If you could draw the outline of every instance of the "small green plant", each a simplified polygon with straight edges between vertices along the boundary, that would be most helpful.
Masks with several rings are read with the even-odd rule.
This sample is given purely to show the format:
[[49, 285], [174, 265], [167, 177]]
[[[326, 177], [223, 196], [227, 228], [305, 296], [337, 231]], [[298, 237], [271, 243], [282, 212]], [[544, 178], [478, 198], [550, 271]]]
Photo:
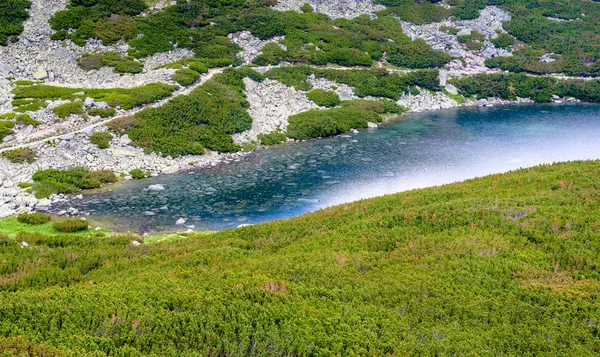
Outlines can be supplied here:
[[17, 220], [22, 223], [32, 225], [41, 225], [50, 222], [51, 218], [49, 215], [39, 212], [35, 212], [33, 213], [23, 213], [17, 216]]
[[129, 172], [129, 173], [132, 178], [137, 180], [139, 179], [143, 179], [150, 176], [148, 172], [144, 172], [143, 170], [139, 169], [134, 169]]
[[334, 107], [340, 104], [340, 98], [336, 93], [332, 91], [328, 91], [321, 89], [315, 89], [307, 93], [307, 97], [316, 104], [320, 106], [329, 107]]
[[93, 116], [99, 116], [102, 118], [109, 118], [115, 116], [116, 112], [117, 111], [113, 108], [93, 108], [89, 110], [88, 110], [87, 114]]
[[267, 145], [267, 146], [281, 143], [287, 141], [287, 137], [286, 135], [282, 130], [278, 129], [278, 130], [265, 134], [260, 134], [257, 136], [260, 141], [262, 145]]
[[34, 119], [28, 114], [18, 114], [15, 119], [17, 123], [23, 125], [27, 125], [25, 126], [31, 125], [34, 127], [36, 127], [42, 124], [42, 122]]
[[113, 138], [113, 135], [108, 132], [94, 132], [90, 137], [90, 142], [95, 145], [99, 148], [101, 149], [105, 149], [110, 147], [110, 140], [114, 139]]
[[118, 178], [114, 172], [110, 170], [99, 170], [97, 171], [92, 171], [90, 175], [91, 175], [92, 180], [95, 180], [103, 184], [112, 183], [118, 182]]
[[12, 150], [6, 151], [2, 153], [2, 157], [14, 163], [22, 164], [25, 163], [31, 164], [35, 161], [37, 157], [37, 153], [35, 150], [28, 148], [19, 148]]
[[12, 121], [1, 121], [0, 119], [0, 142], [6, 137], [13, 134], [15, 132], [11, 129], [13, 129], [15, 125]]
[[183, 68], [185, 69], [179, 69], [176, 73], [171, 76], [171, 78], [182, 86], [188, 86], [196, 82], [200, 77], [200, 73], [188, 68]]
[[82, 114], [83, 112], [83, 103], [79, 101], [75, 102], [71, 102], [60, 105], [52, 109], [52, 112], [58, 116], [59, 118], [64, 119], [70, 116], [71, 115], [78, 114]]
[[66, 233], [78, 232], [87, 230], [89, 226], [88, 221], [77, 218], [70, 218], [59, 221], [53, 223], [53, 227], [56, 231]]

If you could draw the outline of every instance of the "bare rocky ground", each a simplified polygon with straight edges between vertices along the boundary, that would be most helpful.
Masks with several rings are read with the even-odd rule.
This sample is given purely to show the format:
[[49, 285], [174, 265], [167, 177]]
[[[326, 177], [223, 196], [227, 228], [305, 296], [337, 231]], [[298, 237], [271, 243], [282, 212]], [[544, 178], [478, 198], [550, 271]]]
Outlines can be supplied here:
[[[176, 159], [143, 153], [141, 149], [132, 147], [128, 137], [115, 137], [109, 149], [102, 150], [90, 144], [89, 137], [93, 132], [106, 130], [102, 123], [84, 122], [80, 116], [73, 116], [58, 123], [50, 108], [62, 102], [53, 102], [45, 109], [30, 114], [45, 124], [35, 130], [31, 127], [17, 127], [17, 133], [7, 145], [22, 144], [37, 138], [37, 142], [29, 145], [38, 152], [38, 158], [33, 165], [17, 165], [0, 158], [0, 217], [37, 209], [43, 209], [54, 202], [67, 199], [61, 196], [55, 196], [48, 200], [38, 200], [17, 186], [21, 182], [30, 182], [32, 174], [39, 169], [84, 166], [94, 169], [109, 169], [124, 175], [136, 167], [151, 172], [155, 175], [173, 173], [183, 170], [237, 160], [244, 154], [222, 155], [211, 153], [198, 157], [188, 156]], [[158, 66], [194, 55], [187, 50], [177, 50], [152, 56], [144, 60], [144, 72], [136, 75], [121, 75], [106, 67], [96, 71], [84, 72], [77, 64], [77, 59], [81, 54], [98, 51], [127, 51], [126, 45], [108, 47], [91, 40], [83, 49], [68, 41], [56, 42], [49, 39], [51, 32], [48, 21], [52, 14], [65, 8], [67, 0], [33, 0], [30, 19], [25, 23], [25, 30], [19, 42], [0, 48], [0, 114], [12, 111], [10, 91], [15, 87], [7, 78], [43, 80], [47, 83], [63, 86], [87, 88], [133, 87], [159, 81], [171, 84], [172, 69], [154, 70]], [[447, 84], [448, 78], [489, 71], [482, 63], [489, 56], [511, 54], [494, 48], [490, 41], [485, 41], [484, 49], [475, 52], [467, 50], [454, 36], [441, 32], [440, 27], [444, 25], [484, 33], [489, 40], [496, 35], [495, 30], [502, 30], [501, 22], [509, 19], [508, 14], [495, 7], [489, 7], [482, 11], [480, 19], [458, 22], [446, 22], [421, 26], [402, 22], [405, 33], [414, 39], [422, 38], [435, 48], [449, 52], [453, 56], [462, 57], [463, 61], [453, 61], [441, 72], [440, 79], [448, 93], [455, 94], [457, 89]], [[250, 104], [249, 113], [254, 119], [252, 129], [233, 136], [237, 143], [256, 142], [258, 134], [287, 128], [289, 116], [308, 110], [320, 108], [307, 98], [305, 93], [272, 80], [258, 83], [246, 78], [246, 94]], [[351, 18], [365, 14], [372, 16], [383, 8], [369, 0], [280, 0], [275, 9], [299, 11], [303, 3], [309, 3], [315, 11], [324, 13], [333, 18]], [[459, 106], [457, 102], [443, 93], [433, 94], [423, 90], [419, 95], [405, 95], [397, 102], [415, 111], [433, 110]], [[271, 42], [280, 42], [282, 37], [261, 41], [247, 32], [240, 32], [228, 36], [244, 50], [240, 55], [245, 63], [251, 63], [265, 45]], [[312, 87], [334, 90], [342, 100], [357, 99], [353, 87], [326, 80], [309, 77]], [[156, 12], [172, 2], [164, 0], [151, 10]], [[213, 70], [203, 77], [202, 83], [221, 70]], [[501, 101], [482, 102], [466, 104], [490, 105]], [[38, 139], [54, 134], [51, 143]], [[180, 90], [176, 94], [188, 94], [194, 87]], [[133, 112], [119, 111], [118, 116]], [[67, 134], [56, 135], [57, 130]]]

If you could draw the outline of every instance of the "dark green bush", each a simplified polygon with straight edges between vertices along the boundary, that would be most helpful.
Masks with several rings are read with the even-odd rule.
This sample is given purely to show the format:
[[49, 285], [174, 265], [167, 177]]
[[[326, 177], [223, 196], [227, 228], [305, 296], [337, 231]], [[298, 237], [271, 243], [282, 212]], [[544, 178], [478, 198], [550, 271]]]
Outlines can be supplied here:
[[13, 134], [15, 132], [11, 129], [13, 129], [15, 125], [12, 121], [4, 121], [0, 120], [0, 141], [4, 139], [5, 137]]
[[35, 150], [28, 148], [17, 148], [19, 149], [10, 150], [2, 152], [2, 157], [14, 163], [22, 164], [25, 163], [31, 164], [35, 161], [37, 157], [37, 153]]
[[91, 179], [99, 182], [102, 184], [114, 183], [118, 181], [118, 179], [114, 172], [110, 170], [98, 170], [96, 171], [91, 171], [90, 175]]
[[133, 179], [143, 179], [150, 176], [149, 173], [142, 171], [144, 170], [138, 169], [134, 169], [130, 171], [129, 174]]
[[34, 213], [24, 213], [17, 215], [17, 219], [19, 222], [31, 225], [41, 225], [50, 222], [51, 218], [49, 215], [40, 212], [36, 212]]
[[[133, 144], [164, 155], [179, 156], [189, 154], [199, 155], [204, 153], [205, 148], [215, 151], [224, 152], [235, 152], [240, 150], [239, 146], [234, 143], [231, 134], [238, 133], [251, 128], [252, 119], [247, 112], [249, 105], [243, 95], [244, 85], [242, 79], [246, 76], [251, 76], [258, 80], [262, 79], [261, 75], [247, 68], [242, 68], [234, 70], [227, 70], [220, 74], [214, 76], [210, 81], [195, 89], [187, 96], [179, 96], [163, 106], [144, 110], [136, 115], [133, 127], [124, 131], [133, 140]], [[112, 126], [122, 126], [123, 122]], [[133, 121], [127, 121], [127, 125]]]
[[113, 136], [113, 135], [108, 132], [94, 132], [90, 137], [90, 142], [95, 145], [99, 148], [101, 149], [105, 149], [110, 147], [110, 140], [112, 140]]
[[70, 233], [84, 231], [89, 229], [89, 223], [85, 220], [77, 218], [70, 218], [59, 221], [53, 223], [53, 227], [57, 232]]
[[116, 110], [113, 108], [92, 108], [87, 111], [88, 114], [94, 116], [99, 116], [102, 118], [108, 118], [112, 117], [116, 114]]
[[353, 128], [363, 128], [367, 127], [368, 122], [381, 122], [381, 117], [376, 113], [371, 111], [361, 110], [357, 110], [354, 108], [336, 108], [327, 110], [312, 110], [289, 117], [289, 125], [287, 131], [287, 136], [297, 140], [304, 140], [312, 138], [325, 137], [336, 135], [348, 131]]
[[515, 44], [515, 38], [512, 36], [508, 34], [504, 33], [499, 33], [497, 38], [489, 40], [495, 45], [493, 46], [500, 48], [507, 49], [511, 47]]
[[182, 86], [188, 86], [196, 82], [200, 77], [200, 73], [199, 73], [194, 70], [187, 68], [183, 68], [185, 69], [180, 69], [174, 74], [173, 74], [171, 78]]
[[83, 102], [79, 101], [71, 102], [60, 105], [52, 109], [52, 112], [58, 116], [59, 118], [64, 119], [72, 115], [77, 114], [81, 114], [84, 112], [83, 107]]
[[262, 145], [266, 145], [268, 146], [277, 144], [282, 143], [287, 141], [287, 137], [285, 133], [279, 129], [278, 130], [265, 134], [261, 134], [257, 135], [257, 136], [260, 141]]
[[[32, 177], [34, 184], [33, 188], [37, 198], [44, 198], [59, 193], [70, 194], [75, 193], [83, 189], [92, 189], [99, 188], [103, 182], [109, 176], [104, 174], [95, 174], [86, 168], [80, 167], [62, 170], [52, 169], [37, 171]], [[112, 173], [112, 176], [116, 181], [116, 177]]]
[[340, 99], [338, 95], [334, 92], [321, 89], [315, 89], [307, 93], [307, 97], [316, 104], [320, 106], [327, 107], [334, 107], [340, 104]]
[[0, 4], [0, 46], [4, 46], [7, 45], [9, 40], [14, 41], [19, 34], [23, 31], [23, 22], [29, 18], [29, 12], [27, 11], [31, 6], [31, 1], [27, 0], [3, 0]]

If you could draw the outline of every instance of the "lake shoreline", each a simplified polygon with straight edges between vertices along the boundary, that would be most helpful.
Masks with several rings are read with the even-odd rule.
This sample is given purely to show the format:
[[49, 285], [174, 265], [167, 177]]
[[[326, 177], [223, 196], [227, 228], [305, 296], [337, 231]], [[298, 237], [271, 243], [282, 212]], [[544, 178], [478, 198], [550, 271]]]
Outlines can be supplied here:
[[[358, 134], [344, 134], [336, 137], [279, 145], [267, 150], [258, 150], [228, 161], [229, 165], [215, 165], [200, 169], [190, 168], [177, 175], [162, 175], [146, 180], [128, 181], [113, 187], [118, 192], [84, 196], [84, 202], [77, 200], [62, 202], [55, 209], [65, 209], [71, 203], [83, 213], [89, 208], [92, 216], [115, 216], [114, 224], [120, 232], [129, 230], [128, 217], [141, 217], [141, 213], [148, 214], [139, 223], [146, 226], [141, 231], [168, 231], [181, 232], [189, 229], [216, 230], [267, 220], [275, 220], [316, 210], [332, 205], [423, 187], [427, 187], [554, 161], [591, 159], [590, 155], [598, 151], [593, 142], [583, 149], [580, 142], [589, 142], [588, 132], [596, 132], [597, 105], [521, 105], [509, 103], [495, 108], [444, 110], [408, 114], [402, 120], [384, 123], [380, 129], [361, 130]], [[420, 162], [445, 157], [463, 160], [466, 167], [446, 168], [441, 172], [445, 178], [435, 178], [438, 174], [406, 176], [413, 166], [422, 169], [428, 165]], [[488, 140], [479, 136], [474, 143], [468, 138], [456, 136], [445, 139], [430, 135], [446, 135], [444, 130], [461, 130], [466, 134], [479, 129], [510, 135], [507, 143], [494, 139], [479, 151], [473, 152], [472, 145], [480, 146]], [[369, 184], [363, 180], [355, 190], [339, 192], [339, 188], [353, 187], [348, 180], [360, 179], [352, 176], [332, 177], [328, 165], [334, 173], [346, 167], [374, 174], [363, 177]], [[401, 172], [385, 170], [375, 174], [378, 168], [387, 165], [386, 160], [382, 163], [373, 152], [383, 149], [390, 155], [390, 163], [400, 160]], [[254, 198], [230, 198], [242, 194], [260, 195], [282, 201], [266, 208], [254, 207]], [[565, 134], [577, 134], [570, 145], [559, 136], [549, 145], [548, 140], [564, 130]], [[474, 171], [469, 166], [472, 159], [491, 163]], [[515, 141], [515, 148], [522, 151], [504, 153], [510, 141]], [[541, 140], [548, 148], [546, 154], [538, 148], [532, 145]], [[149, 191], [148, 186], [154, 184], [164, 185], [165, 190]], [[322, 164], [323, 173], [319, 174], [309, 167]], [[173, 225], [180, 218], [191, 218], [183, 225]], [[514, 120], [525, 124], [506, 128]], [[309, 173], [316, 176], [316, 180], [300, 177]], [[203, 186], [210, 186], [213, 192], [197, 193], [204, 190]], [[425, 136], [415, 142], [413, 132]], [[211, 198], [220, 196], [213, 204], [206, 205]], [[190, 219], [197, 214], [187, 212], [200, 212], [196, 222]], [[439, 124], [451, 127], [446, 129], [434, 127]], [[113, 215], [120, 211], [121, 206], [125, 216]], [[398, 155], [406, 155], [406, 159], [393, 159]], [[249, 203], [240, 206], [239, 202], [250, 199]], [[532, 135], [532, 144], [524, 139]], [[319, 159], [332, 153], [331, 159]], [[230, 215], [236, 210], [241, 210], [239, 215]], [[582, 134], [582, 127], [588, 127], [587, 132]], [[205, 213], [211, 217], [207, 222], [204, 217]], [[151, 200], [145, 205], [139, 205], [145, 200]], [[439, 145], [449, 146], [440, 151]], [[344, 155], [345, 146], [351, 151]], [[484, 129], [477, 128], [483, 121]], [[577, 119], [580, 112], [584, 119]], [[572, 154], [563, 156], [562, 151]], [[413, 176], [420, 179], [409, 181]], [[298, 196], [295, 192], [306, 191]], [[249, 188], [246, 183], [256, 185]], [[440, 166], [434, 162], [433, 168]], [[113, 199], [117, 201], [102, 203]]]

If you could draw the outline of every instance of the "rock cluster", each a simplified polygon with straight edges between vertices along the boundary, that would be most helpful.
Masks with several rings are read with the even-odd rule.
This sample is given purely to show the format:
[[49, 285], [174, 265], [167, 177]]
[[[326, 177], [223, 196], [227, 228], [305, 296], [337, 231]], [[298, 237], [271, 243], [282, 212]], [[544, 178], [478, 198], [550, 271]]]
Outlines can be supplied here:
[[372, 0], [279, 0], [277, 5], [272, 8], [282, 11], [286, 11], [290, 10], [299, 11], [302, 5], [307, 4], [311, 5], [314, 12], [322, 13], [334, 19], [339, 18], [346, 18], [351, 19], [363, 15], [367, 15], [374, 16], [375, 12], [385, 9], [385, 7], [381, 5], [375, 5]]
[[[254, 36], [248, 31], [241, 31], [243, 32], [234, 33], [227, 35], [232, 41], [243, 49], [243, 51], [237, 55], [242, 58], [244, 64], [251, 64], [257, 56], [261, 54], [262, 48], [269, 43], [275, 42], [277, 43], [285, 38], [282, 36], [277, 36], [267, 40], [263, 41], [258, 38]], [[285, 46], [279, 45], [283, 50], [286, 50]]]
[[254, 120], [251, 129], [242, 133], [233, 135], [235, 143], [242, 143], [255, 141], [259, 133], [268, 133], [278, 129], [286, 130], [288, 123], [288, 117], [310, 109], [318, 108], [318, 106], [308, 99], [304, 93], [287, 86], [275, 80], [267, 79], [260, 83], [247, 78], [244, 81], [246, 88], [246, 95], [251, 107], [247, 110]]
[[[512, 53], [503, 49], [496, 48], [489, 40], [497, 37], [498, 35], [496, 31], [505, 32], [502, 26], [502, 23], [510, 20], [510, 15], [506, 11], [494, 6], [488, 6], [480, 12], [480, 17], [473, 20], [456, 21], [448, 20], [443, 22], [424, 25], [418, 25], [407, 22], [402, 22], [403, 32], [409, 36], [414, 40], [420, 38], [426, 41], [433, 49], [445, 51], [454, 57], [464, 58], [464, 62], [456, 61], [450, 64], [451, 76], [470, 75], [490, 71], [484, 64], [486, 59], [499, 56], [511, 56]], [[469, 35], [473, 31], [478, 31], [487, 37], [484, 42], [484, 46], [481, 50], [473, 51], [469, 50], [456, 39], [460, 35]], [[460, 30], [457, 35], [454, 35], [440, 31], [442, 26], [456, 28]]]

